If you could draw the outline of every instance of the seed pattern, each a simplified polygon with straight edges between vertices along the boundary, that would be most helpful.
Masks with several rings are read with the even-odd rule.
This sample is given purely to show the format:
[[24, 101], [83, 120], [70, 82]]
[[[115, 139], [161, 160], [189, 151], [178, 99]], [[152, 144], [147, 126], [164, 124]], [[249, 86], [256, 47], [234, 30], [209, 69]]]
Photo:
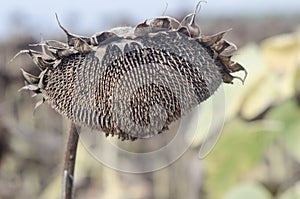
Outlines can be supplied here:
[[[122, 140], [127, 139], [147, 138], [167, 130], [169, 125], [196, 106], [208, 98], [215, 92], [222, 82], [231, 84], [234, 77], [244, 81], [247, 73], [241, 65], [231, 60], [232, 56], [237, 49], [235, 45], [223, 39], [226, 31], [210, 36], [202, 35], [199, 27], [195, 21], [196, 14], [199, 8], [199, 3], [194, 12], [188, 15], [180, 22], [173, 18], [164, 16], [146, 21], [134, 27], [120, 27], [104, 32], [98, 33], [90, 37], [79, 36], [69, 32], [57, 21], [60, 26], [67, 36], [67, 43], [51, 40], [42, 41], [37, 45], [42, 47], [42, 51], [24, 50], [19, 52], [30, 55], [34, 63], [42, 70], [38, 77], [21, 70], [27, 83], [22, 89], [30, 90], [43, 96], [43, 100], [38, 105], [46, 101], [57, 111], [77, 124], [86, 126], [103, 131], [107, 135], [115, 135]], [[245, 71], [245, 78], [235, 77], [230, 74], [239, 71]]]

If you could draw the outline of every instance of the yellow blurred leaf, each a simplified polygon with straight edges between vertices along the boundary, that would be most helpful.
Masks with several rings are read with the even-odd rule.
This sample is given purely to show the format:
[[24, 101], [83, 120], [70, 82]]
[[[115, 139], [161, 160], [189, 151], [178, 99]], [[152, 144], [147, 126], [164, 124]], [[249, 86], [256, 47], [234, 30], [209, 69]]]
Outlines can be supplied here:
[[239, 98], [238, 103], [234, 100], [236, 106], [240, 105], [240, 114], [247, 119], [252, 119], [264, 112], [269, 106], [279, 104], [295, 95], [299, 83], [297, 79], [299, 75], [300, 65], [300, 41], [299, 33], [290, 33], [269, 38], [262, 42], [261, 47], [255, 49], [257, 54], [251, 53], [251, 51], [244, 51], [244, 48], [240, 52], [244, 55], [236, 58], [249, 70], [249, 75], [244, 88], [241, 90], [244, 90], [242, 94], [236, 94], [241, 91], [235, 91], [235, 99]]

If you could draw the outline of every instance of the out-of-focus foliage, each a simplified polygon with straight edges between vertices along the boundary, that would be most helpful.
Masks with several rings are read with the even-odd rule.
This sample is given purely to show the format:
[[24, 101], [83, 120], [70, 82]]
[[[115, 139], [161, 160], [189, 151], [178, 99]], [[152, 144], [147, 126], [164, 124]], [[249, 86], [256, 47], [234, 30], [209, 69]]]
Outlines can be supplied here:
[[297, 96], [299, 93], [300, 77], [300, 32], [296, 32], [291, 34], [280, 35], [264, 40], [260, 46], [253, 44], [246, 46], [241, 50], [237, 59], [249, 68], [249, 77], [244, 88], [231, 91], [226, 91], [229, 111], [229, 117], [234, 118], [227, 122], [224, 129], [222, 137], [211, 154], [207, 158], [205, 162], [208, 175], [206, 183], [206, 188], [210, 194], [210, 198], [220, 198], [227, 192], [225, 199], [244, 198], [272, 198], [271, 196], [281, 196], [278, 198], [300, 198], [299, 191], [297, 193], [297, 183], [300, 179], [299, 169], [300, 163], [300, 150], [299, 146], [300, 136], [300, 110], [297, 104]]
[[225, 199], [242, 199], [240, 198], [247, 199], [254, 199], [252, 198], [259, 199], [270, 199], [272, 198], [269, 192], [260, 184], [256, 182], [246, 181], [244, 182], [242, 182], [237, 185], [231, 189], [224, 198]]

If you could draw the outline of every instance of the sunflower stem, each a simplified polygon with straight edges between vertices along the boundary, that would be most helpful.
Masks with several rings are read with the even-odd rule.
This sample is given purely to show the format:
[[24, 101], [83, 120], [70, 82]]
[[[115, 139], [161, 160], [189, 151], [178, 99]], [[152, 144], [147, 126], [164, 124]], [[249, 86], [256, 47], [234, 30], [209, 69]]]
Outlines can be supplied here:
[[79, 136], [78, 132], [74, 123], [71, 123], [68, 136], [67, 145], [65, 153], [64, 162], [63, 172], [62, 181], [62, 199], [71, 199], [73, 198], [74, 186], [74, 173], [76, 158], [77, 147], [79, 138]]

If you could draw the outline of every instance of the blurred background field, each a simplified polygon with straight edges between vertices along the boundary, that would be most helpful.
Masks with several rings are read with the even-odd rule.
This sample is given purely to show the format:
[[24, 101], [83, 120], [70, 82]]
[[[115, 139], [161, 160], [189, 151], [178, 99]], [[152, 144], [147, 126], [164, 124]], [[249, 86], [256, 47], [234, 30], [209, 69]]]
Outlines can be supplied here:
[[[248, 71], [248, 77], [244, 85], [237, 81], [232, 85], [224, 85], [226, 106], [225, 123], [221, 137], [209, 155], [202, 159], [198, 158], [199, 149], [203, 140], [201, 136], [197, 137], [192, 145], [179, 159], [169, 166], [160, 170], [143, 174], [133, 174], [116, 171], [100, 163], [86, 151], [83, 145], [79, 144], [75, 175], [75, 198], [141, 199], [146, 198], [233, 199], [245, 198], [266, 199], [300, 199], [300, 23], [300, 8], [299, 1], [252, 1], [248, 3], [232, 0], [220, 3], [208, 0], [208, 4], [203, 4], [197, 19], [204, 34], [211, 34], [231, 28], [226, 38], [238, 45], [239, 51], [235, 57]], [[34, 74], [38, 74], [38, 69], [34, 67], [27, 56], [18, 57], [12, 64], [7, 63], [19, 50], [28, 49], [28, 45], [39, 42], [41, 33], [45, 39], [54, 39], [65, 41], [64, 35], [56, 24], [54, 13], [58, 13], [64, 25], [72, 32], [84, 35], [89, 35], [115, 26], [126, 25], [133, 25], [145, 19], [160, 15], [164, 11], [165, 1], [115, 1], [87, 1], [83, 2], [63, 1], [65, 3], [32, 1], [20, 2], [14, 0], [1, 8], [0, 41], [0, 199], [31, 198], [51, 199], [60, 198], [62, 163], [69, 121], [62, 117], [45, 104], [32, 113], [36, 99], [32, 98], [30, 92], [17, 92], [24, 84], [19, 67]], [[196, 1], [185, 1], [170, 0], [167, 14], [180, 19], [195, 8]], [[163, 145], [169, 138], [164, 137], [150, 140], [133, 142], [129, 145], [137, 151], [143, 151], [148, 147], [153, 148]], [[106, 151], [120, 164], [124, 164], [119, 156]]]

